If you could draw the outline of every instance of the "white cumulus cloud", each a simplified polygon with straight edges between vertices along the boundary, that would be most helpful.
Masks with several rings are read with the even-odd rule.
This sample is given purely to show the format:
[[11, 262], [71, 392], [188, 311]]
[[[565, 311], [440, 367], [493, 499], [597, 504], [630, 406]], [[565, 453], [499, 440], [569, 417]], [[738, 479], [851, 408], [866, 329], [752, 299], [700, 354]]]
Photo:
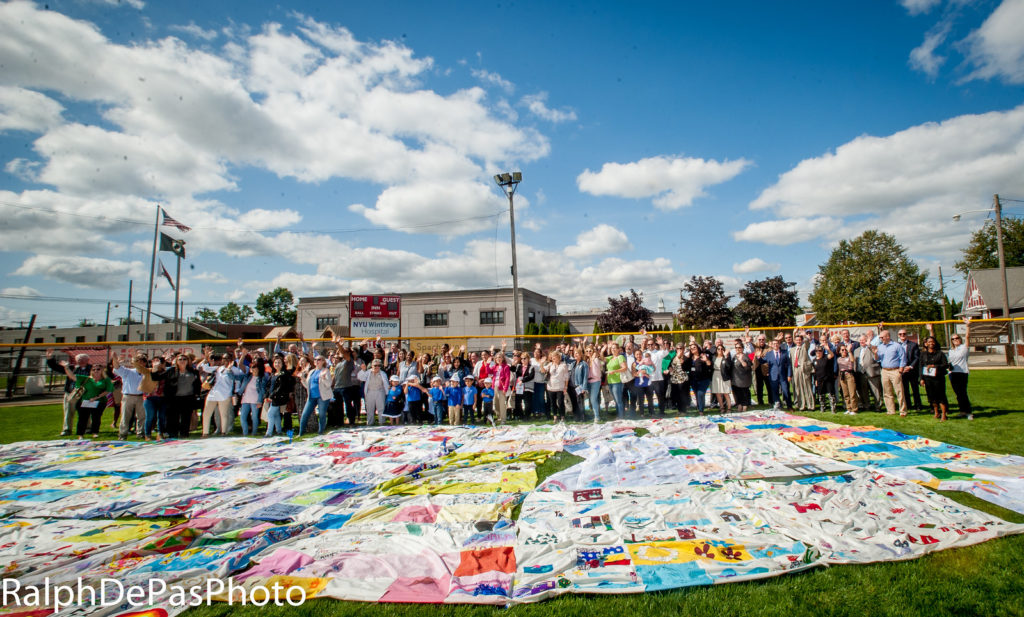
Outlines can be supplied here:
[[653, 197], [653, 205], [662, 210], [674, 210], [692, 204], [695, 199], [706, 195], [705, 188], [731, 180], [752, 163], [744, 159], [721, 162], [696, 158], [657, 156], [629, 163], [605, 163], [597, 173], [587, 169], [577, 177], [577, 186], [581, 191], [595, 195], [606, 195], [630, 198], [642, 198]]
[[146, 272], [146, 268], [141, 261], [126, 262], [106, 259], [55, 255], [38, 255], [27, 258], [18, 269], [13, 272], [15, 276], [40, 277], [73, 284], [77, 286], [104, 289], [112, 289], [121, 287], [128, 276], [141, 276]]
[[607, 224], [601, 224], [589, 230], [580, 233], [575, 244], [565, 248], [565, 254], [574, 258], [586, 258], [601, 255], [610, 255], [634, 249], [624, 232]]
[[974, 68], [964, 80], [1000, 78], [1010, 84], [1024, 84], [1024, 37], [1021, 32], [1021, 26], [1024, 22], [1024, 0], [1004, 0], [978, 29], [971, 33], [964, 41], [967, 47], [967, 60]]
[[36, 132], [45, 130], [58, 125], [61, 121], [61, 115], [64, 108], [56, 101], [38, 92], [17, 87], [0, 86], [0, 131], [19, 130]]
[[780, 270], [781, 264], [777, 263], [770, 263], [760, 258], [756, 257], [738, 263], [734, 263], [732, 267], [733, 272], [739, 274], [747, 274], [761, 272], [774, 272]]
[[545, 92], [541, 92], [536, 94], [523, 96], [520, 103], [524, 106], [533, 114], [543, 119], [555, 123], [577, 120], [576, 112], [567, 106], [561, 109], [553, 109], [548, 107], [546, 103], [549, 94]]

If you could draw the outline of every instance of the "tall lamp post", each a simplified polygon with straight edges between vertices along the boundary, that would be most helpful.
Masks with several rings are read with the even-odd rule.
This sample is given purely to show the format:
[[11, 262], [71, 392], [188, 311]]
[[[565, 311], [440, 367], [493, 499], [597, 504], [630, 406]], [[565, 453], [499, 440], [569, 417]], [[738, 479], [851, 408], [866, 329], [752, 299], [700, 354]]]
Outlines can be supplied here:
[[514, 195], [518, 185], [522, 178], [522, 172], [500, 173], [494, 176], [495, 181], [508, 197], [510, 218], [512, 263], [511, 270], [513, 282], [514, 333], [516, 338], [520, 337], [521, 331], [519, 303], [518, 278], [515, 236], [514, 207]]
[[[1010, 310], [1008, 298], [1008, 287], [1003, 243], [1002, 218], [1002, 208], [999, 195], [995, 193], [993, 209], [995, 213], [998, 263], [999, 267], [1002, 291], [1002, 317], [1010, 320]], [[1006, 346], [1008, 364], [1015, 364], [1015, 353], [1009, 353], [1013, 343], [1014, 333], [1013, 324], [1011, 320], [1009, 332], [1010, 345]], [[971, 212], [990, 212], [987, 210], [970, 210], [953, 216], [953, 221], [959, 221], [962, 215]]]

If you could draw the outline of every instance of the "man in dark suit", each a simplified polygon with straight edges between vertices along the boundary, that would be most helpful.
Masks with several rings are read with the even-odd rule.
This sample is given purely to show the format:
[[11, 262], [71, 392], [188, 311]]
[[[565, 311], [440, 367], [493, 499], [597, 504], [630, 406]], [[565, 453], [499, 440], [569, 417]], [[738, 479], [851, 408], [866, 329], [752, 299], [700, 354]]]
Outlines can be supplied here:
[[780, 341], [774, 339], [771, 344], [771, 350], [767, 352], [761, 362], [766, 363], [769, 367], [768, 375], [769, 387], [769, 401], [775, 409], [780, 409], [782, 400], [785, 400], [788, 409], [792, 412], [792, 402], [790, 398], [789, 385], [792, 378], [790, 360], [788, 352], [781, 350]]
[[898, 333], [898, 340], [904, 350], [907, 365], [903, 368], [901, 375], [904, 395], [904, 399], [909, 407], [911, 402], [910, 393], [912, 388], [914, 408], [921, 411], [922, 406], [919, 388], [920, 374], [920, 350], [918, 344], [909, 338], [905, 329], [901, 328]]

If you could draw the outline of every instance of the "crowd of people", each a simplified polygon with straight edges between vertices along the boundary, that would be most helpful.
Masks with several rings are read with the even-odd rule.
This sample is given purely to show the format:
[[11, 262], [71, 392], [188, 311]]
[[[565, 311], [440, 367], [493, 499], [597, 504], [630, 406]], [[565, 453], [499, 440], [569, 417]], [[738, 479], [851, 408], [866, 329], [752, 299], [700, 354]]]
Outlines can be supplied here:
[[621, 340], [575, 339], [546, 349], [539, 343], [531, 350], [509, 350], [504, 340], [499, 347], [469, 352], [444, 345], [437, 354], [419, 353], [379, 339], [356, 342], [337, 338], [325, 345], [300, 340], [283, 348], [279, 339], [269, 354], [265, 348], [250, 349], [241, 342], [223, 354], [205, 346], [201, 355], [181, 353], [150, 358], [144, 353], [111, 357], [109, 364], [90, 364], [87, 354], [60, 363], [47, 351], [48, 367], [66, 374], [62, 435], [98, 436], [105, 408], [114, 408], [113, 424], [122, 440], [134, 435], [144, 440], [233, 433], [237, 416], [244, 436], [323, 433], [330, 427], [361, 424], [503, 424], [510, 420], [601, 421], [602, 417], [626, 418], [663, 416], [669, 413], [745, 411], [754, 404], [780, 409], [855, 414], [867, 410], [906, 415], [910, 406], [922, 410], [921, 385], [935, 418], [945, 422], [949, 413], [945, 382], [948, 376], [962, 417], [974, 418], [967, 391], [970, 320], [965, 318], [965, 335], [953, 335], [948, 355], [941, 350], [929, 323], [929, 335], [920, 346], [901, 327], [895, 341], [883, 323], [852, 341], [849, 330], [791, 330], [770, 338], [762, 333], [752, 336], [748, 329], [738, 338], [680, 342], [644, 333]]

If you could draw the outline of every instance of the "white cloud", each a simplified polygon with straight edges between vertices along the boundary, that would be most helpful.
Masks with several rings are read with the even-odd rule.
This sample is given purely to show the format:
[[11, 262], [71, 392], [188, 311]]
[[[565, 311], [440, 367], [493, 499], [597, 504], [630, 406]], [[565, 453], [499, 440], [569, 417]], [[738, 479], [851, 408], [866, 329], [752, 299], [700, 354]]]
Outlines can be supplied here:
[[212, 29], [208, 30], [197, 25], [194, 21], [190, 21], [188, 25], [183, 26], [179, 25], [173, 25], [169, 27], [170, 30], [184, 33], [196, 38], [208, 41], [211, 41], [218, 36], [218, 32]]
[[0, 131], [19, 130], [36, 132], [45, 130], [58, 125], [61, 121], [61, 115], [64, 108], [56, 101], [40, 93], [22, 88], [5, 86], [0, 86]]
[[1021, 34], [1021, 24], [1024, 24], [1024, 0], [1004, 0], [978, 29], [971, 33], [964, 41], [967, 48], [967, 62], [975, 67], [963, 80], [1000, 78], [1007, 83], [1014, 84], [1024, 83], [1024, 38]]
[[761, 272], [775, 272], [779, 270], [782, 264], [777, 263], [770, 263], [758, 257], [754, 257], [739, 263], [734, 263], [732, 267], [733, 272], [739, 274], [747, 274]]
[[946, 58], [935, 53], [936, 48], [944, 42], [950, 31], [951, 23], [944, 21], [927, 33], [923, 42], [911, 51], [909, 57], [909, 63], [912, 68], [920, 71], [932, 78], [936, 77], [941, 66], [945, 62]]
[[30, 312], [0, 306], [0, 323], [7, 325], [19, 325], [30, 320], [31, 316]]
[[841, 224], [841, 220], [829, 217], [808, 218], [802, 217], [796, 217], [787, 219], [766, 221], [749, 224], [745, 229], [733, 233], [733, 238], [738, 241], [758, 242], [776, 245], [788, 245], [822, 237], [824, 231], [831, 231]]
[[500, 88], [510, 95], [514, 92], [515, 86], [509, 81], [502, 78], [500, 74], [482, 69], [475, 69], [471, 71], [473, 76], [483, 83], [496, 86]]
[[18, 287], [8, 287], [0, 290], [0, 294], [5, 295], [36, 296], [40, 296], [41, 295], [39, 291], [29, 286], [22, 286]]
[[[482, 87], [442, 94], [420, 87], [418, 82], [434, 64], [430, 58], [416, 58], [412, 50], [395, 42], [363, 43], [346, 30], [296, 15], [294, 33], [272, 22], [253, 34], [241, 27], [225, 31], [231, 42], [216, 52], [196, 49], [175, 37], [123, 46], [107, 40], [95, 26], [20, 1], [0, 5], [0, 56], [5, 58], [5, 79], [22, 87], [58, 92], [70, 100], [95, 103], [107, 124], [103, 127], [72, 125], [53, 128], [32, 145], [44, 162], [22, 160], [8, 164], [9, 171], [80, 195], [131, 195], [189, 200], [204, 192], [236, 188], [229, 169], [250, 166], [304, 182], [319, 182], [338, 177], [384, 184], [376, 206], [359, 210], [369, 218], [399, 228], [437, 219], [435, 210], [425, 211], [455, 194], [471, 198], [460, 205], [460, 215], [469, 218], [491, 213], [494, 207], [481, 191], [495, 162], [528, 162], [549, 154], [549, 140], [534, 129], [516, 127], [507, 117], [508, 106], [489, 105]], [[444, 236], [479, 229], [475, 224], [426, 229]]]
[[581, 191], [595, 195], [609, 195], [630, 198], [654, 197], [653, 204], [661, 210], [673, 210], [690, 205], [695, 199], [706, 195], [705, 188], [728, 181], [740, 173], [752, 163], [744, 159], [721, 162], [696, 158], [657, 156], [629, 163], [605, 163], [599, 172], [593, 172], [587, 169], [577, 177], [577, 185]]
[[139, 10], [143, 9], [145, 6], [144, 0], [81, 0], [79, 1], [118, 7], [127, 6]]
[[629, 241], [627, 235], [620, 230], [606, 224], [601, 224], [578, 235], [576, 244], [568, 247], [564, 251], [567, 256], [574, 258], [587, 258], [600, 255], [609, 255], [634, 249]]
[[989, 206], [994, 187], [1005, 194], [1024, 194], [1024, 106], [1007, 111], [955, 117], [940, 123], [924, 123], [885, 137], [861, 136], [837, 148], [835, 152], [802, 161], [750, 203], [753, 210], [771, 210], [783, 220], [755, 223], [734, 234], [735, 239], [784, 244], [820, 237], [833, 240], [851, 235], [867, 225], [894, 234], [899, 241], [934, 256], [955, 257], [956, 247], [965, 245], [971, 230], [967, 224], [953, 225], [951, 215], [965, 210]]
[[577, 116], [574, 110], [568, 107], [564, 107], [560, 110], [547, 107], [546, 102], [548, 96], [548, 92], [540, 92], [540, 93], [524, 96], [519, 103], [524, 106], [533, 114], [543, 119], [554, 123], [558, 123], [577, 120]]
[[218, 284], [224, 284], [228, 282], [228, 279], [220, 273], [210, 271], [206, 271], [189, 277], [195, 280]]
[[900, 4], [907, 10], [910, 15], [915, 15], [929, 12], [933, 8], [942, 2], [942, 0], [901, 0]]
[[55, 255], [38, 255], [27, 258], [13, 274], [20, 276], [41, 277], [73, 284], [80, 287], [111, 289], [121, 287], [128, 276], [140, 277], [147, 271], [141, 261], [127, 262], [96, 258]]

